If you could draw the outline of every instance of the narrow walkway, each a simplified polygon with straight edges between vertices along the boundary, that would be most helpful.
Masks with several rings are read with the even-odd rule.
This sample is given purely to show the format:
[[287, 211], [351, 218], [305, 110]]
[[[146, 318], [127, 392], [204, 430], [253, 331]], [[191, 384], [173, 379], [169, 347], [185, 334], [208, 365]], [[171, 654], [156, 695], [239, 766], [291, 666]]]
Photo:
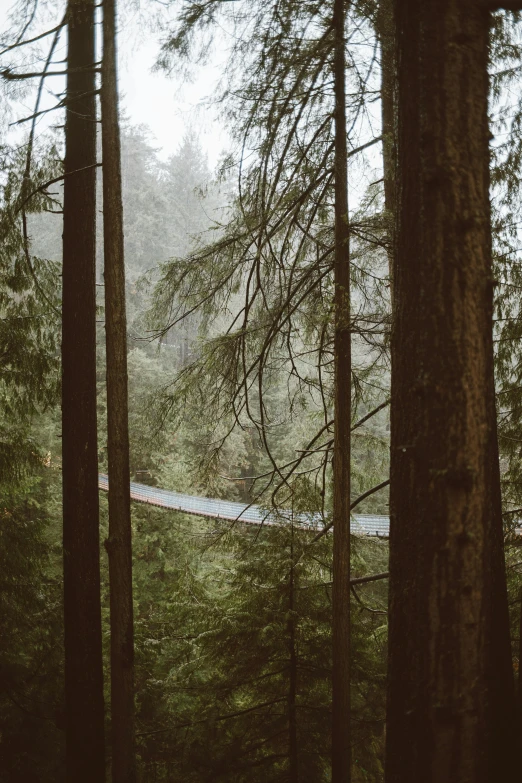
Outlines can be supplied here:
[[[272, 525], [278, 524], [278, 519], [274, 515], [265, 511], [259, 506], [183, 494], [130, 481], [130, 493], [132, 500], [164, 508], [175, 510], [194, 515], [233, 521], [240, 521], [248, 524], [259, 525], [263, 524]], [[352, 515], [352, 532], [356, 535], [375, 536], [388, 539], [389, 531], [389, 517], [380, 515]], [[321, 521], [319, 515], [311, 515], [300, 514], [297, 519], [300, 525], [320, 529]], [[108, 491], [108, 475], [99, 474], [99, 488], [104, 491]], [[284, 511], [280, 516], [279, 520], [285, 517]], [[287, 512], [289, 519], [291, 512]]]

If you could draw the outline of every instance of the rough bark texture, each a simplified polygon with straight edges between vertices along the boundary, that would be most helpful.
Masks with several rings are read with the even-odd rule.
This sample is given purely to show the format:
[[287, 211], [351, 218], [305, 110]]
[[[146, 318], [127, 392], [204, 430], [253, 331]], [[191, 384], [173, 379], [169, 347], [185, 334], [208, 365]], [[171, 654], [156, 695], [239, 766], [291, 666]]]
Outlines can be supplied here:
[[335, 0], [333, 22], [335, 41], [334, 55], [335, 125], [335, 219], [334, 296], [335, 332], [334, 336], [335, 390], [334, 412], [335, 420], [333, 479], [334, 483], [333, 514], [334, 527], [332, 606], [333, 613], [332, 728], [332, 783], [348, 783], [351, 778], [350, 687], [350, 481], [351, 375], [350, 290], [349, 228], [348, 215], [346, 114], [345, 81], [345, 12], [343, 0]]
[[511, 781], [514, 775], [517, 735], [503, 559], [499, 477], [493, 380], [491, 247], [487, 103], [488, 15], [474, 0], [394, 0], [397, 36], [398, 136], [397, 247], [394, 269], [394, 320], [392, 347], [389, 664], [386, 764], [386, 783], [427, 783]]
[[90, 0], [70, 0], [68, 7], [68, 57], [63, 248], [62, 407], [65, 670], [66, 732], [66, 781], [79, 783], [105, 780], [104, 717], [101, 633], [97, 440], [96, 411], [96, 374], [95, 201], [96, 123], [94, 56], [94, 2]]
[[120, 138], [118, 110], [115, 0], [103, 0], [102, 124], [105, 306], [107, 377], [109, 508], [109, 538], [106, 543], [109, 561], [111, 645], [111, 709], [112, 783], [131, 783], [136, 780], [134, 737], [134, 654], [131, 523], [129, 477], [128, 394], [126, 312]]
[[519, 606], [519, 631], [518, 654], [518, 693], [517, 691], [520, 728], [522, 729], [522, 587], [519, 593], [520, 608]]

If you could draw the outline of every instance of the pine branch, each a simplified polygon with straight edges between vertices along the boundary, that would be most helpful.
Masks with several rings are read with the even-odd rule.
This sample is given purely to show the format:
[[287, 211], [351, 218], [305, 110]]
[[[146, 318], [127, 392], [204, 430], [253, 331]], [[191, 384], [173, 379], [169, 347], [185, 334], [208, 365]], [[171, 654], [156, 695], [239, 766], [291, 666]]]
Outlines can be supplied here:
[[[236, 718], [263, 708], [275, 705], [286, 701], [286, 697], [272, 700], [232, 713], [226, 714], [221, 716], [213, 717], [212, 720], [216, 722]], [[210, 719], [208, 718], [204, 718], [202, 719], [175, 725], [167, 728], [145, 732], [136, 733], [136, 737], [149, 736], [171, 731], [182, 728], [187, 728], [205, 723]]]

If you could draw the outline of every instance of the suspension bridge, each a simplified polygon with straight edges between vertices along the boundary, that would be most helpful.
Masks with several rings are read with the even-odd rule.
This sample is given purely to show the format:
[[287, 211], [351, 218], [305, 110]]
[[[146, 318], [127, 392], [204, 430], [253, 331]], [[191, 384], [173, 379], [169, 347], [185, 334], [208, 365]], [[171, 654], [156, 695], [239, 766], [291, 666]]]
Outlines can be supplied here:
[[[277, 515], [256, 505], [188, 495], [135, 482], [130, 482], [130, 496], [134, 501], [197, 516], [256, 525], [278, 525], [285, 519], [291, 520], [290, 510], [282, 511]], [[389, 517], [382, 515], [372, 515], [356, 514], [352, 516], [351, 528], [353, 535], [389, 538]], [[300, 526], [320, 530], [322, 526], [321, 516], [317, 514], [296, 514], [294, 519]], [[99, 489], [108, 493], [109, 486], [107, 474], [99, 474]]]

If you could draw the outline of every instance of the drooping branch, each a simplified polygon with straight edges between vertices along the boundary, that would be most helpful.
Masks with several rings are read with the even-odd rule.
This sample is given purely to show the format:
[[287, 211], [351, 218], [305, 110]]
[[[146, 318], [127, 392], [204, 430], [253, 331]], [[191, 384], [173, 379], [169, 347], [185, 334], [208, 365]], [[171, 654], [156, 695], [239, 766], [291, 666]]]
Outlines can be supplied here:
[[[260, 47], [246, 80], [226, 94], [241, 111], [233, 109], [242, 150], [255, 150], [256, 165], [248, 165], [244, 155], [240, 159], [239, 196], [233, 218], [218, 241], [195, 252], [189, 258], [170, 261], [158, 289], [163, 311], [161, 333], [199, 310], [209, 325], [238, 291], [243, 300], [238, 312], [235, 301], [229, 325], [224, 334], [207, 341], [192, 364], [184, 368], [171, 388], [165, 410], [172, 411], [195, 390], [202, 395], [216, 436], [202, 461], [216, 465], [227, 436], [234, 431], [254, 427], [272, 468], [250, 479], [264, 482], [255, 492], [280, 507], [288, 500], [297, 479], [308, 474], [322, 498], [323, 510], [331, 463], [331, 442], [316, 439], [299, 451], [295, 459], [282, 459], [275, 453], [273, 433], [277, 432], [269, 397], [273, 379], [287, 377], [289, 419], [296, 415], [298, 402], [306, 395], [321, 406], [325, 422], [332, 421], [333, 338], [332, 279], [334, 249], [333, 220], [333, 97], [330, 65], [332, 49], [331, 23], [325, 6], [318, 9], [304, 35], [288, 38], [288, 30], [281, 40], [269, 23], [264, 31], [265, 9], [259, 9], [259, 34], [252, 47]], [[373, 353], [371, 364], [353, 369], [353, 403], [375, 404], [374, 386], [367, 382], [371, 373], [386, 362], [388, 323], [387, 308], [388, 290], [385, 276], [383, 226], [374, 190], [361, 211], [351, 217], [349, 228], [352, 236], [352, 285], [362, 293], [360, 309], [349, 322], [352, 335], [361, 337]], [[375, 46], [366, 71], [353, 67], [355, 89], [346, 95], [351, 127], [359, 121], [369, 87], [365, 83], [375, 61]], [[362, 154], [381, 137], [357, 138], [346, 157]], [[302, 15], [292, 6], [289, 25], [302, 25]], [[351, 18], [351, 39], [361, 27], [360, 16]]]

